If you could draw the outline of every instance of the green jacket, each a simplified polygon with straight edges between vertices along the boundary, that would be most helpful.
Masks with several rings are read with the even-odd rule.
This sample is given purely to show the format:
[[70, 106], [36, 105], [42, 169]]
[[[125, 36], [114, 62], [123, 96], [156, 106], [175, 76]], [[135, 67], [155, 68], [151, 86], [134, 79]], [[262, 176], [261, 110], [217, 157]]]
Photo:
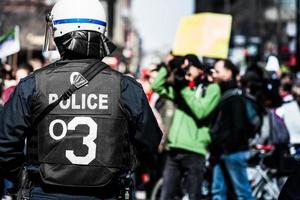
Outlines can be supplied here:
[[[206, 93], [204, 97], [196, 97], [196, 90], [193, 90], [188, 87], [186, 87], [179, 91], [182, 100], [186, 107], [182, 106], [178, 103], [174, 116], [173, 121], [168, 134], [168, 139], [167, 148], [178, 148], [190, 151], [204, 155], [206, 155], [207, 151], [207, 147], [211, 140], [209, 132], [209, 125], [206, 123], [201, 123], [201, 121], [205, 121], [208, 117], [211, 114], [218, 104], [221, 96], [221, 92], [219, 86], [216, 84], [211, 84], [206, 88]], [[175, 93], [174, 88], [170, 85], [166, 84], [166, 80], [168, 75], [166, 68], [162, 67], [159, 72], [157, 77], [154, 81], [151, 88], [161, 96], [175, 101]], [[188, 114], [188, 110], [193, 114]]]

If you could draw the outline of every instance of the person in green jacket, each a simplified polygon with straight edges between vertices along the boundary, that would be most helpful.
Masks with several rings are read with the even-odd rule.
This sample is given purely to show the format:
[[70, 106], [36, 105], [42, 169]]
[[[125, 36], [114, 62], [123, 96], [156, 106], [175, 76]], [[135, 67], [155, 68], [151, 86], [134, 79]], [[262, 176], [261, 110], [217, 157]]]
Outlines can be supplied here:
[[[204, 70], [204, 66], [195, 55], [188, 55], [182, 58], [176, 57], [168, 63], [168, 67], [161, 67], [157, 76], [152, 85], [152, 89], [161, 96], [172, 100], [176, 104], [176, 108], [173, 120], [168, 134], [167, 141], [168, 156], [163, 174], [163, 184], [161, 196], [161, 200], [171, 200], [175, 199], [176, 193], [182, 178], [186, 173], [187, 192], [190, 200], [199, 200], [201, 197], [201, 190], [202, 180], [205, 162], [205, 156], [207, 153], [207, 148], [211, 140], [209, 130], [211, 116], [214, 110], [217, 106], [219, 102], [221, 94], [219, 86], [213, 83], [207, 84], [203, 84]], [[173, 81], [168, 81], [173, 78]]]

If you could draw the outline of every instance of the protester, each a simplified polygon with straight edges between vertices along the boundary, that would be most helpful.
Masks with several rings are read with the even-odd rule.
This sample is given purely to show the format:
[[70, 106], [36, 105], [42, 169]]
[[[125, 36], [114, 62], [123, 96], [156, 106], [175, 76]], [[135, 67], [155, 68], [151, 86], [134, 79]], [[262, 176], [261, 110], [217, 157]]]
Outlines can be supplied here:
[[249, 135], [247, 127], [248, 127], [248, 122], [245, 103], [242, 95], [238, 94], [238, 93], [230, 95], [230, 93], [238, 89], [236, 78], [239, 72], [233, 63], [229, 60], [220, 60], [215, 63], [213, 77], [216, 82], [218, 82], [221, 88], [222, 95], [217, 118], [214, 126], [212, 130], [213, 143], [212, 144], [212, 153], [215, 158], [215, 165], [213, 169], [213, 177], [212, 190], [213, 200], [223, 200], [227, 199], [228, 188], [232, 186], [238, 199], [254, 200], [251, 193], [251, 187], [248, 179], [246, 170], [247, 166], [247, 161], [249, 158], [249, 151], [248, 143]]
[[292, 89], [292, 93], [294, 97], [294, 98], [296, 101], [299, 107], [300, 107], [300, 79], [299, 79], [297, 80], [296, 80], [294, 84]]
[[11, 86], [15, 85], [15, 81], [13, 77], [13, 70], [12, 66], [6, 63], [4, 63], [1, 69], [1, 73], [2, 77], [1, 77], [3, 80], [3, 89], [5, 89]]
[[210, 122], [210, 117], [213, 111], [216, 107], [220, 98], [220, 90], [217, 84], [202, 85], [204, 67], [195, 55], [188, 55], [183, 58], [177, 57], [170, 61], [168, 65], [169, 70], [165, 67], [161, 67], [159, 73], [152, 86], [153, 90], [162, 96], [173, 100], [177, 106], [167, 140], [168, 155], [163, 174], [163, 185], [160, 200], [174, 200], [179, 188], [182, 177], [186, 174], [185, 181], [187, 185], [187, 193], [190, 200], [199, 200], [201, 197], [201, 191], [202, 179], [204, 170], [205, 158], [207, 154], [207, 147], [210, 142], [209, 130]]
[[300, 144], [300, 111], [299, 106], [297, 102], [294, 98], [292, 94], [293, 83], [293, 79], [291, 75], [289, 74], [284, 74], [281, 79], [281, 82], [280, 93], [283, 100], [283, 104], [276, 110], [276, 114], [281, 117], [284, 121], [288, 130], [290, 138], [290, 143], [293, 144]]
[[[297, 121], [298, 123], [294, 123], [293, 127], [291, 123], [296, 121], [294, 119], [290, 119], [289, 114], [290, 113], [286, 112], [289, 108], [293, 107], [293, 110], [289, 110], [294, 117], [298, 117], [298, 113], [300, 109], [299, 105], [300, 89], [300, 84], [299, 80], [295, 80], [292, 89], [293, 99], [296, 99], [290, 102], [284, 103], [280, 109], [279, 112], [284, 113], [287, 117], [285, 120], [289, 129], [291, 138], [290, 139], [291, 142], [296, 142], [296, 140], [299, 145], [298, 139], [299, 135], [295, 133], [296, 127], [299, 126], [299, 120]], [[299, 186], [300, 184], [300, 165], [298, 160], [298, 164], [295, 166], [290, 166], [294, 168], [294, 170], [290, 175], [280, 194], [279, 200], [288, 200], [292, 199], [295, 200], [299, 200], [300, 198]]]
[[159, 111], [156, 105], [161, 102], [161, 98], [158, 94], [153, 91], [151, 87], [151, 83], [153, 82], [157, 75], [157, 69], [158, 71], [157, 65], [153, 64], [146, 68], [141, 71], [140, 79], [138, 79], [138, 82], [140, 82], [143, 88], [148, 100], [149, 104], [158, 123], [161, 130], [162, 130], [163, 134], [162, 138], [161, 143], [159, 146], [159, 152], [161, 153], [164, 149], [164, 144], [166, 140], [167, 134], [167, 130], [164, 122], [160, 112]]
[[23, 65], [19, 67], [18, 67], [15, 73], [15, 81], [13, 85], [7, 88], [3, 91], [2, 98], [4, 105], [7, 102], [10, 96], [22, 78], [24, 78], [29, 75], [32, 71], [33, 70], [31, 66], [29, 65]]

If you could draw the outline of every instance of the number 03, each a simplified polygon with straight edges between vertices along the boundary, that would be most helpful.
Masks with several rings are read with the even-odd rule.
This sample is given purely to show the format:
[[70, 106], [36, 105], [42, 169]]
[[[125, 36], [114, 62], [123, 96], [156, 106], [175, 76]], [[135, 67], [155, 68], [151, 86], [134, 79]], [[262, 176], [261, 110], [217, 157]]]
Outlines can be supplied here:
[[[83, 137], [83, 144], [87, 146], [88, 148], [88, 152], [86, 156], [77, 156], [74, 154], [74, 150], [66, 150], [65, 154], [67, 159], [73, 164], [86, 165], [87, 165], [91, 162], [96, 158], [96, 144], [94, 141], [97, 137], [97, 125], [95, 121], [90, 117], [75, 117], [67, 125], [64, 121], [57, 119], [51, 122], [49, 128], [49, 132], [51, 137], [56, 140], [59, 140], [66, 136], [67, 130], [75, 130], [78, 125], [87, 125], [89, 128], [89, 134], [85, 137]], [[62, 128], [63, 128], [62, 132], [60, 136], [56, 136], [53, 131], [53, 129], [56, 124], [61, 124]]]

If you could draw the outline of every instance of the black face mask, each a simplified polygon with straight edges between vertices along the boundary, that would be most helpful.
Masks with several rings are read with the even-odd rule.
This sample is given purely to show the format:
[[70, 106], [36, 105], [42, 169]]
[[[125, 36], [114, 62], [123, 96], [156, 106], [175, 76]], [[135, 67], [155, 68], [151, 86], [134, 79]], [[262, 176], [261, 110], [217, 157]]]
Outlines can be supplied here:
[[102, 59], [107, 56], [111, 54], [117, 47], [106, 37], [102, 34], [97, 32], [89, 31], [75, 31], [66, 34], [60, 37], [54, 39], [62, 58], [65, 59], [78, 59], [91, 58]]

